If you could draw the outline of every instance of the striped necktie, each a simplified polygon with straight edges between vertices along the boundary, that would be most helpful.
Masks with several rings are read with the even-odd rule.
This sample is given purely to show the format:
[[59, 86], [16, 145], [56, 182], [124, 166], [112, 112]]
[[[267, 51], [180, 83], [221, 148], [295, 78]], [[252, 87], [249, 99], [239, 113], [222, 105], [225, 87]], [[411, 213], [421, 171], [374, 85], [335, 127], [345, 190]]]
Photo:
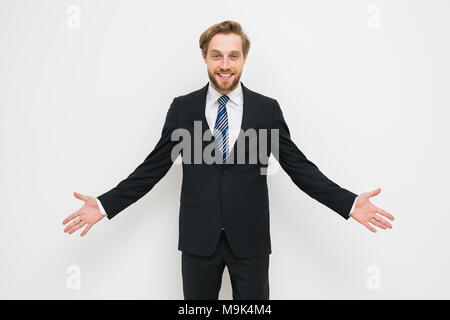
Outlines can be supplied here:
[[223, 164], [225, 164], [229, 152], [228, 147], [228, 119], [226, 105], [230, 98], [226, 95], [222, 95], [218, 100], [219, 104], [218, 113], [214, 129], [214, 137], [218, 144], [218, 148], [222, 155]]

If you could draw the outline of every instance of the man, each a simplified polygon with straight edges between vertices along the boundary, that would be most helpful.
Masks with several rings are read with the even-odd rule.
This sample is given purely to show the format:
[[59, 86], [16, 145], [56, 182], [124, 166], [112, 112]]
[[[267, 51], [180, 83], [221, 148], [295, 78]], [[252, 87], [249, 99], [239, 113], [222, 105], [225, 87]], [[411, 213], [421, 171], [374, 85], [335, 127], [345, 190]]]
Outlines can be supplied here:
[[[370, 230], [376, 232], [375, 226], [385, 229], [393, 226], [379, 215], [395, 220], [393, 216], [372, 204], [368, 199], [380, 193], [380, 189], [357, 195], [339, 186], [326, 177], [297, 147], [290, 138], [289, 130], [277, 101], [252, 91], [241, 83], [240, 79], [251, 43], [237, 22], [225, 21], [207, 29], [200, 37], [200, 45], [210, 81], [201, 89], [174, 99], [167, 113], [160, 140], [144, 161], [125, 179], [112, 189], [96, 198], [75, 193], [75, 197], [86, 202], [84, 206], [64, 220], [63, 225], [74, 219], [64, 230], [70, 234], [85, 226], [80, 236], [85, 235], [91, 227], [106, 215], [110, 219], [146, 194], [167, 172], [178, 155], [182, 154], [183, 179], [180, 197], [179, 236], [178, 248], [182, 253], [183, 290], [185, 299], [218, 299], [224, 267], [228, 268], [232, 284], [234, 299], [269, 299], [268, 267], [271, 248], [269, 229], [269, 201], [266, 175], [261, 173], [267, 168], [267, 162], [260, 158], [255, 161], [249, 161], [256, 151], [268, 147], [262, 154], [275, 156], [282, 167], [301, 190], [347, 219], [351, 216]], [[257, 149], [243, 133], [255, 129], [261, 131], [265, 129], [278, 133], [268, 141], [256, 135]], [[194, 139], [183, 139], [184, 147], [193, 147], [193, 153], [187, 148], [177, 149], [179, 141], [175, 138], [181, 131], [186, 132]], [[207, 150], [211, 145], [205, 137], [213, 138], [215, 162], [206, 161]], [[198, 150], [203, 157], [199, 160], [195, 155]], [[200, 143], [195, 139], [199, 135], [203, 136]], [[243, 157], [245, 162], [236, 161]]]

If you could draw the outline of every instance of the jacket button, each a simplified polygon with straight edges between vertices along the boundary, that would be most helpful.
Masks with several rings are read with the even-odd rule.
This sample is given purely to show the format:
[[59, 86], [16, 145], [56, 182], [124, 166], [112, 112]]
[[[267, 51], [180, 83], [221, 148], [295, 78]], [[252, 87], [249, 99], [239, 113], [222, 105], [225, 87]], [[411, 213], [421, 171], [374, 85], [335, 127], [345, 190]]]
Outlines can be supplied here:
[[223, 173], [226, 174], [228, 173], [227, 169], [224, 169]]

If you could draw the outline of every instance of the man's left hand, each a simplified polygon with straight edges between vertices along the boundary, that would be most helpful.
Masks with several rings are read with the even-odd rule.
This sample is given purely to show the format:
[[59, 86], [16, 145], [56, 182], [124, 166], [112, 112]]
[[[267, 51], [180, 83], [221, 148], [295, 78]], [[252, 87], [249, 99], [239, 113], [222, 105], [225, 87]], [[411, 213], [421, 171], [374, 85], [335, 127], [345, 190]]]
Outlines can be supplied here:
[[370, 192], [362, 193], [356, 200], [355, 204], [354, 209], [350, 214], [350, 216], [362, 224], [366, 227], [371, 231], [375, 233], [377, 231], [372, 225], [376, 226], [382, 229], [392, 229], [392, 225], [388, 221], [384, 219], [379, 215], [381, 215], [393, 221], [394, 217], [390, 214], [384, 210], [379, 208], [371, 203], [369, 199], [374, 196], [378, 195], [382, 189], [378, 188]]

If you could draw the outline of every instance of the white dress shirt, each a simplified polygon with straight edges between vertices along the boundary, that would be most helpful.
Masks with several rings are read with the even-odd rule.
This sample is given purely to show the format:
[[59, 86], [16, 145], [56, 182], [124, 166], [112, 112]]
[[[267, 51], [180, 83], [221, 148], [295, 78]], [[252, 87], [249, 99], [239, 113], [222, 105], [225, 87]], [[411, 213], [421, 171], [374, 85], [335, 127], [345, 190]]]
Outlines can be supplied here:
[[[239, 134], [241, 127], [243, 111], [243, 93], [240, 81], [239, 84], [232, 92], [226, 95], [230, 98], [226, 104], [226, 108], [228, 121], [229, 141], [228, 150], [230, 153]], [[214, 133], [215, 124], [218, 113], [219, 104], [218, 99], [223, 95], [217, 91], [209, 84], [207, 94], [205, 112], [205, 116], [209, 126], [211, 133]]]
[[[243, 91], [240, 81], [239, 85], [232, 91], [228, 94], [229, 100], [226, 105], [226, 109], [228, 118], [229, 136], [229, 145], [228, 149], [230, 153], [234, 145], [240, 132], [243, 113]], [[223, 95], [213, 88], [209, 82], [206, 100], [205, 115], [211, 133], [214, 133], [214, 128], [218, 112], [219, 104], [218, 99]], [[96, 199], [102, 215], [106, 215], [106, 212], [97, 197]], [[352, 212], [357, 198], [355, 200], [350, 211], [350, 214]]]

